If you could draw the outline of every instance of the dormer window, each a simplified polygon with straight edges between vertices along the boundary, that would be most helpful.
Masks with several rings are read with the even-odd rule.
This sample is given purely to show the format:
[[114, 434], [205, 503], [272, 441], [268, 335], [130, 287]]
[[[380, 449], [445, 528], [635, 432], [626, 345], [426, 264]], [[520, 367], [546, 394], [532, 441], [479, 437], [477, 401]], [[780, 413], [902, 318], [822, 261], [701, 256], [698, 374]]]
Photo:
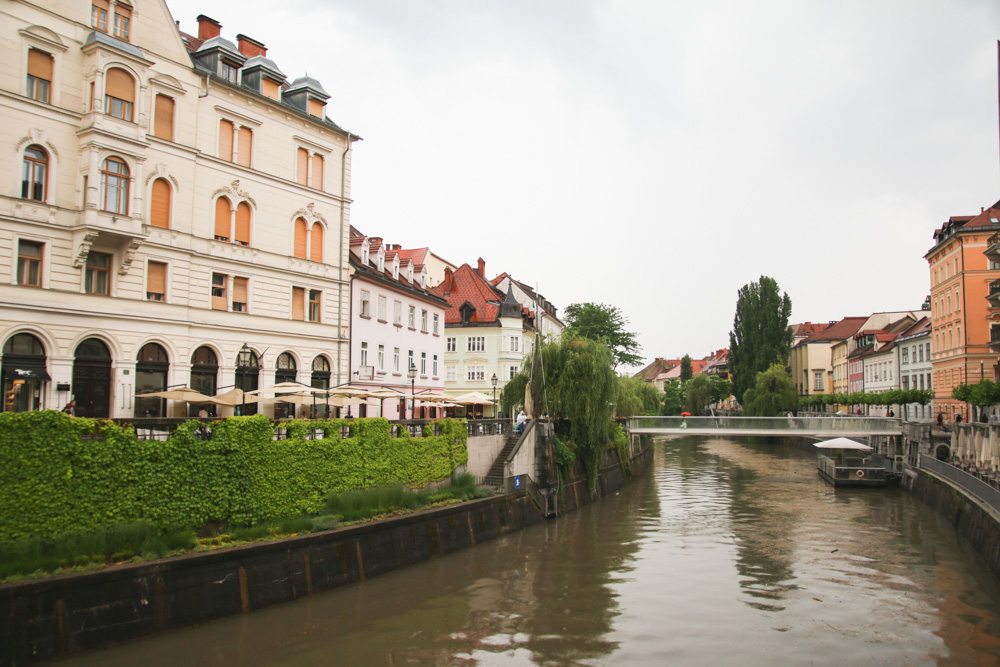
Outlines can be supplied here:
[[412, 284], [414, 276], [413, 265], [410, 261], [407, 266], [407, 281]]
[[426, 269], [423, 269], [421, 272], [419, 277], [421, 289], [426, 289], [426, 277], [427, 279]]
[[369, 264], [370, 256], [370, 245], [368, 239], [365, 239], [362, 244], [361, 251], [361, 263], [366, 266]]
[[384, 263], [385, 255], [384, 246], [380, 247], [377, 258], [378, 270], [381, 274], [384, 270]]
[[399, 263], [398, 254], [393, 259], [392, 275], [394, 280], [399, 280]]
[[228, 61], [220, 60], [219, 65], [219, 76], [230, 83], [236, 84], [238, 81], [239, 66]]

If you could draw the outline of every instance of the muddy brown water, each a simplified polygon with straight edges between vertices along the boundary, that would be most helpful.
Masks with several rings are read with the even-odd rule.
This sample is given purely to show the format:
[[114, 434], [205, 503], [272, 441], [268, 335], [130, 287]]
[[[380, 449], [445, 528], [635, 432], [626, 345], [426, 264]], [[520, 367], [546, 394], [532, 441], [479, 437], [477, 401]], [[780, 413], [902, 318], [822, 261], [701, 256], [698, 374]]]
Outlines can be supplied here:
[[978, 557], [935, 512], [902, 490], [835, 490], [817, 478], [814, 452], [789, 443], [688, 437], [655, 442], [654, 468], [619, 493], [565, 517], [423, 564], [304, 600], [60, 661], [60, 665], [542, 665], [996, 665], [1000, 654], [1000, 588]]

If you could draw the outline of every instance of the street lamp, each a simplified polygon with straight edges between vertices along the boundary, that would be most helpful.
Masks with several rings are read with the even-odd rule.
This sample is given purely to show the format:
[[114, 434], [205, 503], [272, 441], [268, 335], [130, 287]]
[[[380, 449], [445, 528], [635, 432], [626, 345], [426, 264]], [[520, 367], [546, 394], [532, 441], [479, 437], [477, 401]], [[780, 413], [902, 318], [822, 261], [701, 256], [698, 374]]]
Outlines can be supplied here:
[[[240, 370], [245, 374], [251, 364], [252, 352], [245, 342], [238, 353], [236, 362], [237, 370], [237, 375], [241, 375]], [[245, 414], [245, 407], [246, 403], [245, 396], [245, 388], [239, 387], [243, 392], [240, 415]], [[239, 384], [246, 384], [245, 375], [241, 380]]]
[[407, 375], [411, 381], [411, 419], [415, 419], [415, 379], [417, 375], [417, 367], [411, 362], [407, 372]]
[[493, 387], [493, 402], [494, 410], [493, 419], [497, 419], [496, 391], [498, 380], [496, 373], [494, 373], [491, 378], [491, 382]]

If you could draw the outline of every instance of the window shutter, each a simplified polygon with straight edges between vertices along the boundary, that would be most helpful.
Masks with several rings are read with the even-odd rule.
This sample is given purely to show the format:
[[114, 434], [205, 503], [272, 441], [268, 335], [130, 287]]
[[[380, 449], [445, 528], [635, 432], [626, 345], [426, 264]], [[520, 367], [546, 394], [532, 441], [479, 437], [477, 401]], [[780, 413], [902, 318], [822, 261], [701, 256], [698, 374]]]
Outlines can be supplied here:
[[307, 225], [304, 219], [298, 217], [295, 222], [294, 237], [294, 256], [298, 258], [307, 259]]
[[304, 310], [305, 292], [304, 288], [294, 287], [292, 289], [292, 319], [302, 321], [304, 320]]
[[238, 133], [238, 164], [249, 167], [251, 165], [252, 151], [252, 132], [249, 128], [241, 127]]
[[52, 57], [46, 52], [33, 48], [28, 51], [28, 74], [37, 78], [52, 82], [53, 64]]
[[238, 206], [236, 212], [234, 239], [237, 243], [244, 245], [249, 245], [251, 224], [251, 210], [248, 204], [241, 202]]
[[230, 228], [231, 222], [231, 202], [225, 197], [221, 197], [216, 200], [215, 229], [214, 235], [220, 240], [230, 240], [231, 234]]
[[160, 228], [169, 229], [170, 225], [170, 208], [171, 190], [165, 179], [159, 178], [153, 182], [151, 199], [150, 222], [151, 226]]
[[322, 118], [324, 113], [325, 104], [319, 101], [314, 99], [309, 99], [309, 114]]
[[279, 100], [280, 96], [279, 92], [280, 90], [280, 85], [276, 82], [269, 79], [265, 78], [262, 85], [264, 95], [275, 100]]
[[164, 263], [152, 261], [148, 262], [147, 277], [147, 292], [165, 294], [166, 292], [166, 271], [167, 265]]
[[308, 185], [308, 150], [301, 148], [297, 148], [297, 159], [296, 176], [297, 182], [303, 185]]
[[134, 102], [134, 82], [131, 76], [124, 70], [117, 68], [112, 68], [107, 71], [105, 78], [105, 90], [107, 95], [129, 102]]
[[248, 278], [244, 277], [233, 277], [233, 302], [247, 303], [247, 292]]
[[323, 262], [324, 227], [319, 223], [313, 223], [311, 231], [311, 236], [310, 259], [315, 262]]
[[174, 103], [173, 99], [165, 95], [157, 94], [155, 100], [154, 133], [157, 137], [172, 141], [173, 137]]
[[219, 140], [219, 157], [225, 160], [232, 161], [233, 157], [233, 138], [234, 128], [233, 123], [227, 120], [220, 121]]
[[314, 155], [312, 161], [312, 187], [319, 190], [323, 190], [324, 176], [324, 161], [322, 156], [318, 155]]

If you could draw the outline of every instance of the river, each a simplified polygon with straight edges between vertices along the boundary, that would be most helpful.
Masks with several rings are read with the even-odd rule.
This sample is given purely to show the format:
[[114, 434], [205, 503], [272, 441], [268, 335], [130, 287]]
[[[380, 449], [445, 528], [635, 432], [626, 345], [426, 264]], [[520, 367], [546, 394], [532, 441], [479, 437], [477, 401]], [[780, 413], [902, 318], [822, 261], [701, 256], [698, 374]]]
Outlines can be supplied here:
[[433, 561], [311, 598], [61, 661], [70, 665], [532, 665], [997, 665], [1000, 654], [1000, 588], [977, 556], [935, 512], [902, 490], [834, 490], [817, 478], [814, 451], [785, 442], [688, 437], [654, 442], [654, 468], [617, 494], [567, 516]]

